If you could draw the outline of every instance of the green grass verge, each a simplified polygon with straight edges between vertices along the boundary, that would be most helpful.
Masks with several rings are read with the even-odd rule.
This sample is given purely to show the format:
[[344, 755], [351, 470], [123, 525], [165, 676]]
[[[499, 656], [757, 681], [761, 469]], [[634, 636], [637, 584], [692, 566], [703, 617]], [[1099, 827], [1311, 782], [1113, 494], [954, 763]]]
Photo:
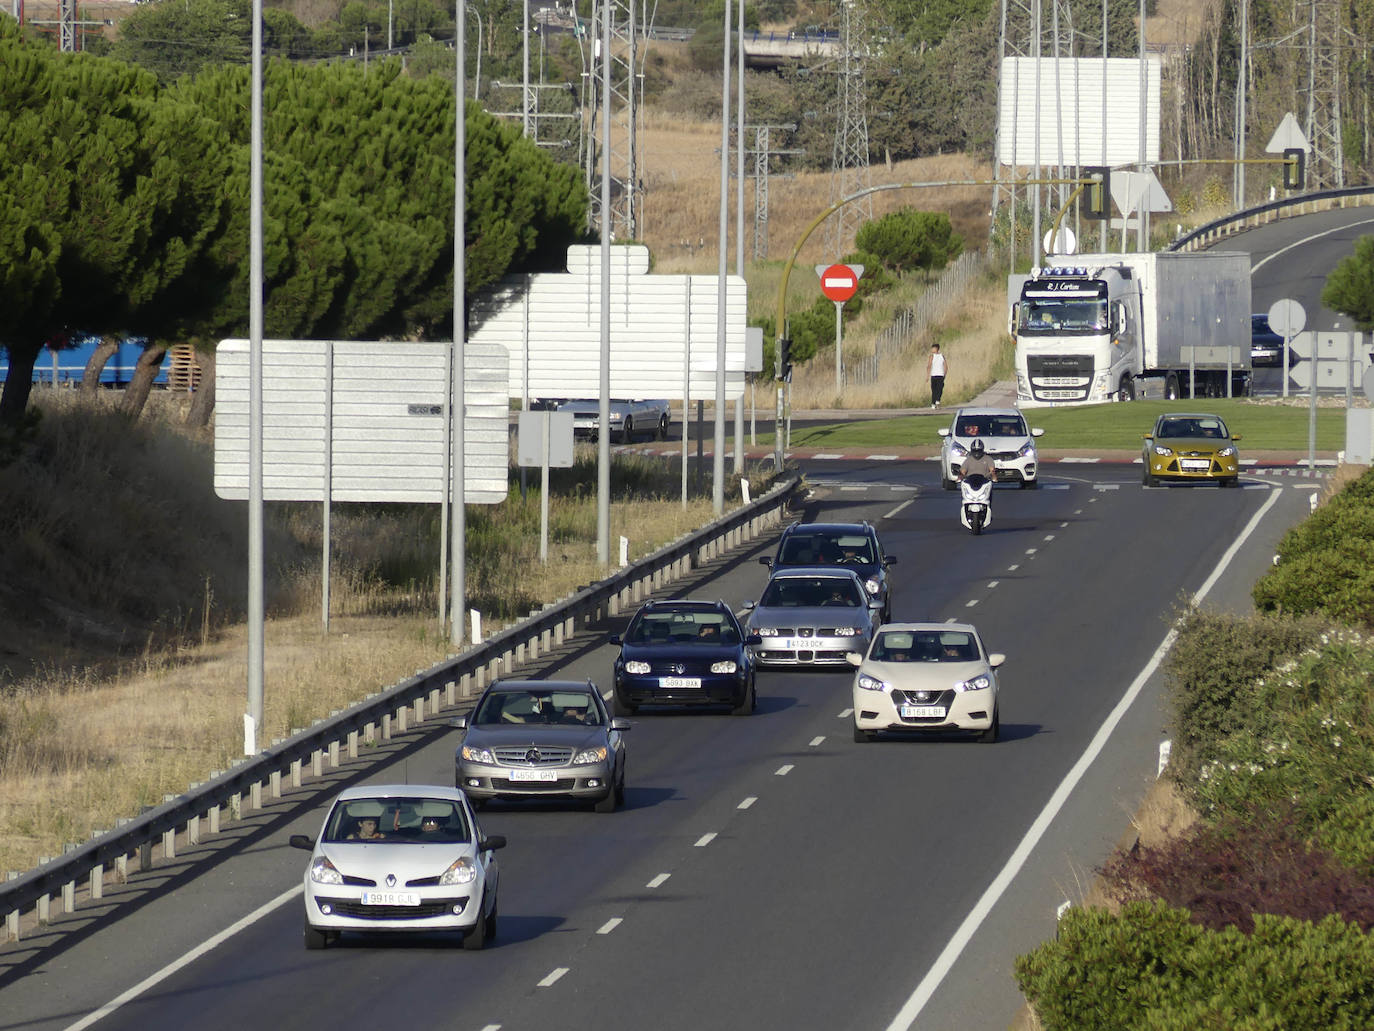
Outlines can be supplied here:
[[[1269, 451], [1306, 451], [1309, 446], [1309, 410], [1305, 407], [1242, 400], [1198, 399], [1177, 401], [1143, 401], [1076, 408], [1030, 409], [1025, 413], [1031, 425], [1046, 430], [1037, 445], [1047, 450], [1138, 450], [1159, 413], [1169, 411], [1211, 412], [1222, 417], [1233, 432], [1241, 434], [1240, 452]], [[904, 447], [939, 446], [938, 429], [950, 425], [950, 412], [831, 424], [793, 429], [792, 448]], [[1345, 412], [1343, 408], [1317, 409], [1316, 450], [1335, 451], [1345, 447]], [[772, 435], [758, 435], [759, 446], [772, 443]]]

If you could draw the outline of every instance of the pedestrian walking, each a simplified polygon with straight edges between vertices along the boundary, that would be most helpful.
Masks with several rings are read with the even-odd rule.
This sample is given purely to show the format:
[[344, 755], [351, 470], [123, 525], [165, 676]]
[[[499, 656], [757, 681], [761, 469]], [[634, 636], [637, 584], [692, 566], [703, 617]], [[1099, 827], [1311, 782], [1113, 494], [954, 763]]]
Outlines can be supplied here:
[[933, 407], [940, 407], [947, 370], [947, 361], [937, 342], [931, 346], [931, 352], [928, 359], [927, 372], [930, 384]]

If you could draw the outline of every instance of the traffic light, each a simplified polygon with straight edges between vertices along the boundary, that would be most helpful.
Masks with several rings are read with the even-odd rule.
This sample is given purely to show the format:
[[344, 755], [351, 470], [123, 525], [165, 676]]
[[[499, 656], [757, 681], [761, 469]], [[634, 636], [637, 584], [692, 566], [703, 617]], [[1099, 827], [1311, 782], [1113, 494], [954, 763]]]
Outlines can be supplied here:
[[782, 380], [789, 380], [792, 370], [791, 352], [792, 342], [790, 338], [780, 337], [777, 342], [778, 346], [777, 379]]
[[1305, 177], [1305, 150], [1301, 148], [1288, 148], [1283, 151], [1284, 160], [1283, 173], [1283, 185], [1286, 190], [1302, 190]]
[[1090, 220], [1107, 220], [1110, 216], [1111, 199], [1110, 194], [1110, 168], [1097, 166], [1082, 168], [1082, 178], [1092, 181], [1086, 186], [1087, 202], [1083, 217]]

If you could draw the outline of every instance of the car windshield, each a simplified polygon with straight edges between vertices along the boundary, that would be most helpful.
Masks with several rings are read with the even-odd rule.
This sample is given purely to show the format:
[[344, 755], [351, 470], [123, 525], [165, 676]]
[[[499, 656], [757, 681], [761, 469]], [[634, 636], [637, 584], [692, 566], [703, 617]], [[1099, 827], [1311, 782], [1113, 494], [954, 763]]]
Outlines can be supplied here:
[[956, 422], [955, 435], [960, 437], [989, 436], [1028, 436], [1023, 417], [1016, 415], [971, 415], [959, 417]]
[[976, 661], [979, 657], [979, 648], [972, 634], [964, 631], [942, 630], [925, 631], [889, 631], [881, 633], [875, 638], [869, 657], [875, 661], [890, 662], [961, 662]]
[[1200, 438], [1223, 439], [1228, 437], [1224, 423], [1216, 416], [1199, 416], [1197, 417], [1165, 417], [1160, 420], [1155, 436], [1162, 439], [1177, 438]]
[[389, 843], [418, 844], [432, 843], [449, 844], [465, 843], [471, 841], [471, 832], [464, 807], [457, 800], [417, 797], [379, 797], [357, 798], [337, 802], [327, 821], [323, 839], [327, 842], [353, 842], [384, 841]]
[[626, 643], [653, 645], [739, 645], [740, 635], [734, 624], [721, 611], [707, 610], [692, 611], [657, 611], [641, 613], [629, 629], [625, 638]]
[[865, 534], [810, 534], [794, 533], [787, 536], [781, 548], [778, 564], [791, 566], [808, 565], [831, 565], [836, 564], [875, 565], [872, 543]]
[[859, 584], [854, 581], [835, 577], [786, 576], [773, 579], [766, 588], [760, 601], [760, 607], [800, 608], [805, 607], [859, 607], [865, 603], [865, 597]]
[[598, 708], [588, 691], [575, 688], [557, 689], [505, 690], [489, 692], [479, 706], [472, 721], [473, 725], [499, 725], [522, 724], [549, 725], [600, 725], [602, 721]]

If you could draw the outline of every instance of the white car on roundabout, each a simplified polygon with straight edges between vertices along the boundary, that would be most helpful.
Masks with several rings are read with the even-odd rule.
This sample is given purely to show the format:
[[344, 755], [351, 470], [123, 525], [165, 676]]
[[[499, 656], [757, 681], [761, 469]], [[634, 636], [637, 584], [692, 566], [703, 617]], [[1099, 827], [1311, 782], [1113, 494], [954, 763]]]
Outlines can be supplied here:
[[1005, 654], [987, 652], [976, 629], [969, 623], [887, 623], [876, 632], [866, 653], [851, 652], [849, 662], [857, 667], [852, 687], [854, 741], [867, 743], [883, 732], [918, 734], [953, 732], [973, 734], [979, 742], [996, 742], [1000, 729], [997, 669], [1005, 662]]
[[949, 426], [937, 429], [941, 439], [940, 467], [941, 485], [945, 490], [954, 490], [961, 470], [973, 441], [980, 438], [984, 443], [987, 457], [993, 461], [999, 483], [1019, 483], [1022, 489], [1039, 487], [1037, 440], [1045, 432], [1040, 428], [1030, 428], [1020, 410], [1013, 407], [963, 407], [956, 410]]

